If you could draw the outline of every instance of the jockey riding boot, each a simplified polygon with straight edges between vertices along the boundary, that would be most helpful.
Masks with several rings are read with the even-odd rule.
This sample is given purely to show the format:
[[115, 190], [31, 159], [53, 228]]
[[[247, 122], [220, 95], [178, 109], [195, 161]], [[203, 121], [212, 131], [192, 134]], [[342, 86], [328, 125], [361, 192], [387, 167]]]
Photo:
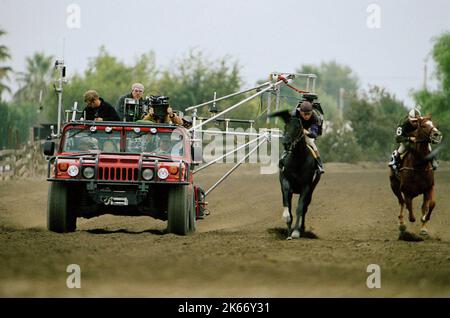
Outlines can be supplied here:
[[323, 174], [325, 172], [323, 166], [323, 164], [321, 159], [318, 155], [316, 158], [316, 160], [318, 164], [318, 169], [320, 174]]
[[438, 167], [438, 163], [436, 158], [433, 158], [432, 161], [432, 166], [433, 170], [436, 170]]

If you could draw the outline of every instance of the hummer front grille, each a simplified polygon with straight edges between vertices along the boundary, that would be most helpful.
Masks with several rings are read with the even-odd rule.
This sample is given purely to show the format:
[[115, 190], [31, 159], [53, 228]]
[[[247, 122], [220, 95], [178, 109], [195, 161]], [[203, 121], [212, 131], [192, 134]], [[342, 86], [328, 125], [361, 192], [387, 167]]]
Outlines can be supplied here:
[[98, 172], [98, 179], [100, 180], [117, 181], [137, 181], [138, 179], [138, 169], [136, 168], [128, 167], [99, 167]]

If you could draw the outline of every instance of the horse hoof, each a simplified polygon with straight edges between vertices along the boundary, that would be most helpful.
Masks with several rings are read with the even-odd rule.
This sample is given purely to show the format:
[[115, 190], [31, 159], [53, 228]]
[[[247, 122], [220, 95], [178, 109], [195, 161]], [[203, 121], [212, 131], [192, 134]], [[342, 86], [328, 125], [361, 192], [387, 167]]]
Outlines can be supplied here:
[[422, 236], [428, 236], [428, 231], [426, 229], [422, 229], [419, 234]]
[[294, 230], [292, 234], [292, 238], [296, 239], [300, 237], [300, 232], [298, 230]]
[[406, 225], [404, 224], [400, 224], [399, 227], [400, 232], [402, 232], [406, 231]]
[[416, 221], [415, 217], [409, 217], [409, 221], [412, 223], [414, 223]]
[[290, 236], [288, 236], [286, 240], [292, 240], [292, 237]]

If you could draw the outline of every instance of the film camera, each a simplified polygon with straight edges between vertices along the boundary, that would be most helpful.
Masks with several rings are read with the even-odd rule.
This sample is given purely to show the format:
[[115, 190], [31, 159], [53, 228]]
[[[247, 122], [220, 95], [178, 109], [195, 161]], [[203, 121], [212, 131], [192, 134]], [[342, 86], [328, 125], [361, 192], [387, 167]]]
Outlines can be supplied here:
[[152, 107], [154, 111], [154, 116], [155, 120], [162, 119], [166, 116], [169, 105], [169, 97], [165, 96], [152, 96], [154, 95], [145, 97], [146, 98], [142, 100], [137, 100], [130, 98], [125, 98], [124, 103], [124, 121], [130, 122], [131, 121], [136, 121], [142, 118], [149, 113], [149, 108]]
[[[165, 96], [147, 96], [145, 99], [144, 104], [148, 105], [148, 107], [152, 107], [154, 111], [154, 115], [155, 119], [164, 119], [164, 118], [167, 114], [167, 109], [169, 106], [169, 97]], [[148, 113], [148, 109], [147, 107], [147, 111]]]

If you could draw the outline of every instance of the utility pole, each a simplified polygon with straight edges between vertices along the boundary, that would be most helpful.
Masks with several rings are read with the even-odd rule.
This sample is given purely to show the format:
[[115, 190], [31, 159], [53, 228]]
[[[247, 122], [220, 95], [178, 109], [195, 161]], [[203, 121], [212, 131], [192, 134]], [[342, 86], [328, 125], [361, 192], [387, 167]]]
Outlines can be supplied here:
[[427, 60], [425, 60], [423, 71], [423, 90], [426, 91], [427, 91]]
[[339, 115], [342, 120], [343, 117], [343, 112], [344, 102], [345, 88], [341, 87], [339, 90]]

